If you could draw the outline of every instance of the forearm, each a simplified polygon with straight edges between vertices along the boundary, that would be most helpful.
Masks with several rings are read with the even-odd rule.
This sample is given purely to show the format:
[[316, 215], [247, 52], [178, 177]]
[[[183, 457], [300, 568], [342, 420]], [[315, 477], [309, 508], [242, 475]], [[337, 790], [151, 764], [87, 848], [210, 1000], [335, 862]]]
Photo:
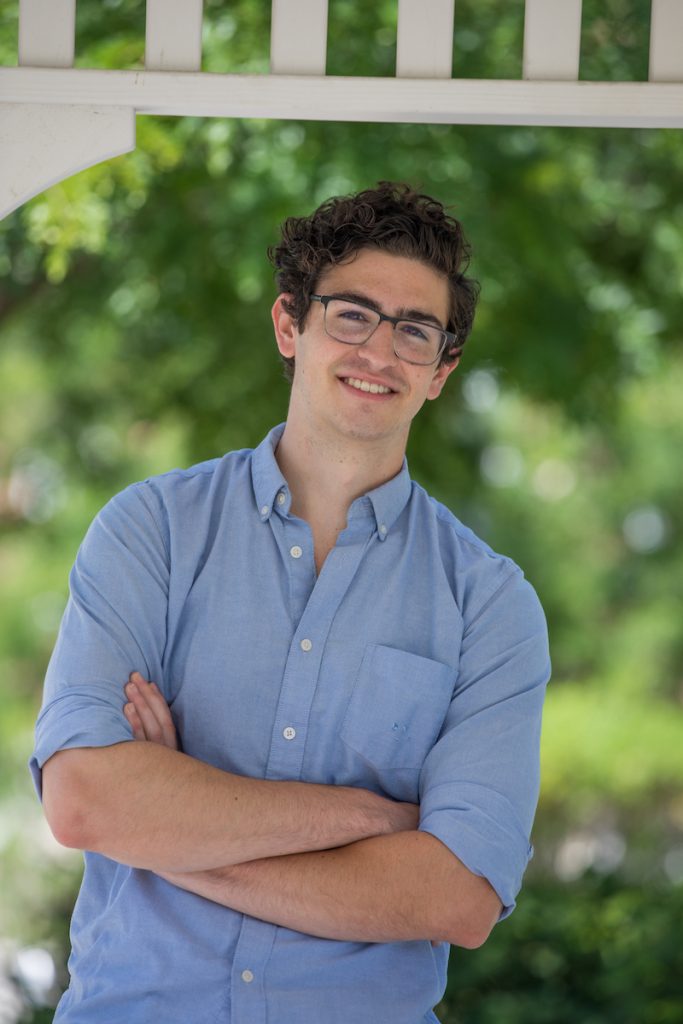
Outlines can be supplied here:
[[395, 804], [366, 790], [292, 782], [263, 781], [225, 772], [156, 743], [125, 743], [99, 748], [85, 748], [61, 751], [48, 761], [43, 771], [43, 798], [46, 816], [58, 840], [68, 846], [91, 850], [135, 867], [164, 871], [199, 871], [251, 860], [334, 847], [406, 826], [412, 811], [407, 805]]
[[164, 875], [168, 880], [203, 897], [263, 920], [322, 938], [364, 942], [383, 942], [428, 939], [468, 946], [481, 945], [500, 914], [500, 901], [486, 880], [472, 874], [438, 839], [424, 832], [410, 831], [371, 838], [337, 849], [266, 859], [191, 875]]

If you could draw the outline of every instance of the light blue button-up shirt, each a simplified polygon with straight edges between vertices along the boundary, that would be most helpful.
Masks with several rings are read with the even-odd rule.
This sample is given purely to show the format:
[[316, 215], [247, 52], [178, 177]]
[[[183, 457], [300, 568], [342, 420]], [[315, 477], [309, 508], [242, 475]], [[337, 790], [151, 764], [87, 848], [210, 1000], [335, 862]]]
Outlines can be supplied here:
[[[221, 769], [257, 778], [364, 787], [389, 797], [421, 804], [420, 828], [436, 836], [472, 871], [487, 878], [510, 913], [531, 851], [529, 836], [538, 793], [538, 758], [541, 706], [549, 669], [546, 626], [537, 596], [513, 562], [493, 552], [409, 477], [406, 464], [396, 477], [352, 503], [346, 525], [317, 577], [310, 527], [290, 512], [291, 495], [273, 454], [283, 427], [275, 428], [260, 446], [131, 486], [111, 501], [95, 519], [78, 554], [70, 579], [71, 594], [48, 672], [31, 766], [38, 788], [43, 763], [57, 750], [132, 740], [124, 715], [122, 686], [134, 669], [158, 683], [170, 705], [186, 753]], [[84, 878], [72, 921], [71, 983], [54, 1020], [71, 1024], [176, 1024], [420, 1024], [431, 1020], [445, 988], [448, 946], [422, 941], [371, 943], [322, 940], [235, 912], [174, 887], [153, 874], [86, 852]]]

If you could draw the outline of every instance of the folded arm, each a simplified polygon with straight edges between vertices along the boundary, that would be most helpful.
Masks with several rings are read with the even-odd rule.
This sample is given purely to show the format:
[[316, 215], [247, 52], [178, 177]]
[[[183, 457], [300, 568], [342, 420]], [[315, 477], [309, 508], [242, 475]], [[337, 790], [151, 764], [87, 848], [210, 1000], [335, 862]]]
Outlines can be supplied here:
[[[501, 902], [487, 880], [472, 873], [435, 836], [413, 830], [414, 824], [406, 824], [406, 831], [370, 837], [338, 848], [271, 857], [199, 872], [158, 872], [170, 882], [205, 898], [272, 923], [328, 939], [377, 942], [429, 939], [470, 947], [482, 944], [500, 914]], [[156, 689], [140, 680], [140, 685], [126, 688], [130, 700], [124, 711], [136, 737], [143, 748], [160, 744], [175, 745], [175, 731], [168, 707]]]
[[[397, 803], [363, 789], [247, 778], [220, 770], [177, 751], [161, 726], [156, 742], [126, 742], [104, 747], [84, 747], [58, 751], [43, 766], [43, 803], [47, 819], [58, 841], [67, 846], [97, 852], [132, 866], [160, 871], [199, 871], [262, 858], [335, 847], [369, 837], [417, 827], [417, 809], [414, 805]], [[157, 690], [154, 696], [167, 707]]]
[[330, 939], [364, 942], [383, 942], [428, 939], [473, 948], [482, 945], [500, 915], [501, 903], [486, 879], [473, 875], [438, 839], [424, 832], [408, 831], [363, 840], [341, 848], [265, 859], [199, 873], [162, 874], [165, 878], [178, 886], [233, 909], [287, 928]]

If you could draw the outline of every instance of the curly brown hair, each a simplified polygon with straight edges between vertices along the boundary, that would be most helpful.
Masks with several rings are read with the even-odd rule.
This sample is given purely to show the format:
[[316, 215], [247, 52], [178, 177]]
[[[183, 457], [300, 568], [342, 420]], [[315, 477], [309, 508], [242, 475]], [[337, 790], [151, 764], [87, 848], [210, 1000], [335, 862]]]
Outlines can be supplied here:
[[[447, 329], [457, 335], [457, 344], [445, 349], [440, 363], [452, 363], [460, 354], [472, 327], [479, 288], [478, 282], [465, 276], [470, 260], [471, 250], [459, 221], [448, 214], [438, 200], [418, 192], [407, 184], [382, 181], [376, 187], [348, 196], [329, 198], [308, 217], [290, 217], [282, 225], [280, 243], [268, 248], [268, 255], [275, 268], [279, 291], [292, 296], [282, 304], [302, 332], [320, 274], [329, 266], [346, 262], [362, 249], [374, 248], [421, 261], [447, 277], [450, 295], [450, 308]], [[283, 357], [285, 377], [291, 382], [294, 374], [294, 359]]]

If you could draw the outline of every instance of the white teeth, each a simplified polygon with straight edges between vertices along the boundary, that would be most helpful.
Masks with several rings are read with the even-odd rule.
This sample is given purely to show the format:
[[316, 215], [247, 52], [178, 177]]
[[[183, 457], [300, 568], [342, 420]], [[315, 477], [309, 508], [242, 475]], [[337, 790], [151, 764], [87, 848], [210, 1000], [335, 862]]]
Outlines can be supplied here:
[[344, 378], [345, 383], [346, 383], [358, 390], [375, 394], [379, 393], [384, 394], [391, 393], [391, 389], [387, 387], [366, 381], [354, 378]]

